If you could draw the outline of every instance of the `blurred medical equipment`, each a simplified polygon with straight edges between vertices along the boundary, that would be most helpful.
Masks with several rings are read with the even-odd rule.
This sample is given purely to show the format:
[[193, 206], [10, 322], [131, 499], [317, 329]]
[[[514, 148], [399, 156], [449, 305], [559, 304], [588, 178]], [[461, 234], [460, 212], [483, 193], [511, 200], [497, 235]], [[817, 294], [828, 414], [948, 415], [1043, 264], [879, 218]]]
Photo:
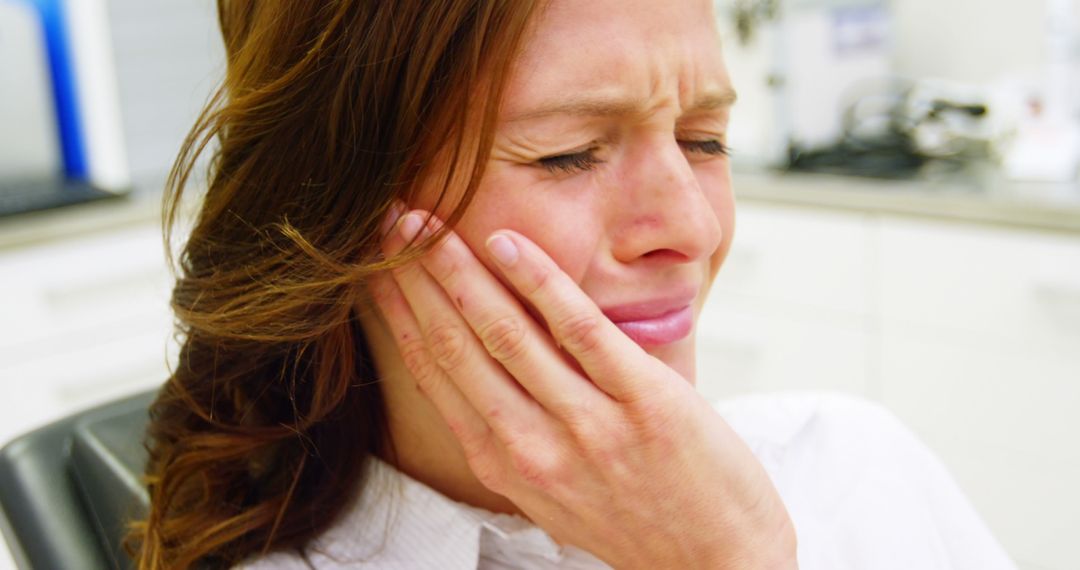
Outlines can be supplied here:
[[30, 5], [21, 3], [0, 2], [0, 77], [0, 125], [4, 126], [0, 140], [0, 178], [17, 178], [49, 176], [62, 168], [55, 108], [52, 101], [49, 67], [44, 38], [36, 11]]
[[728, 133], [736, 165], [891, 178], [906, 178], [961, 171], [971, 165], [971, 172], [992, 164], [995, 172], [1014, 180], [1070, 183], [1080, 174], [1080, 23], [1071, 0], [1046, 0], [1046, 56], [1044, 68], [1010, 83], [1003, 81], [979, 85], [931, 78], [898, 78], [893, 71], [892, 20], [887, 2], [874, 0], [723, 0], [718, 4], [728, 63], [741, 97]]
[[116, 83], [104, 0], [0, 0], [0, 119], [0, 208], [0, 215], [29, 211], [122, 194], [129, 190], [130, 178], [125, 156]]
[[728, 26], [725, 36], [735, 40], [726, 42], [727, 61], [740, 94], [740, 102], [729, 132], [729, 142], [735, 150], [737, 161], [764, 166], [785, 166], [789, 156], [789, 147], [814, 148], [833, 144], [845, 133], [844, 116], [850, 89], [868, 78], [888, 78], [891, 74], [891, 22], [887, 3], [883, 0], [853, 0], [842, 2], [823, 0], [729, 0], [719, 4], [721, 24]]
[[841, 134], [834, 143], [810, 147], [791, 141], [787, 166], [790, 170], [899, 179], [909, 178], [922, 174], [931, 166], [937, 172], [959, 171], [974, 161], [984, 161], [990, 158], [993, 135], [985, 99], [977, 90], [962, 85], [928, 80], [913, 82], [895, 79], [887, 81], [870, 82], [852, 89], [848, 96], [852, 98], [843, 113]]
[[148, 508], [148, 496], [141, 478], [147, 458], [142, 442], [149, 418], [147, 409], [156, 392], [146, 392], [104, 404], [59, 420], [17, 438], [0, 449], [0, 528], [19, 569], [40, 570], [66, 568], [106, 568], [126, 570], [136, 566], [123, 547], [129, 520], [144, 517]]
[[1014, 141], [1004, 153], [1004, 166], [1009, 177], [1018, 180], [1057, 182], [1075, 181], [1080, 171], [1080, 26], [1071, 0], [1048, 0], [1046, 18], [1046, 50], [1047, 58], [1042, 93], [1029, 93], [1025, 107], [1026, 113], [1021, 115]]

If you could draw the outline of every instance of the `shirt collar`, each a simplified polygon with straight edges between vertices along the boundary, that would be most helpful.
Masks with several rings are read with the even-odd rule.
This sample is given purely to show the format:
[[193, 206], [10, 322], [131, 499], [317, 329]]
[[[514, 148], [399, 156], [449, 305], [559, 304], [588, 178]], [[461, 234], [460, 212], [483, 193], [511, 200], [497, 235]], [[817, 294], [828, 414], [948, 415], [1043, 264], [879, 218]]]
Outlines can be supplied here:
[[588, 560], [595, 569], [597, 560], [576, 548], [558, 546], [546, 532], [520, 516], [495, 513], [452, 500], [424, 484], [413, 479], [382, 460], [371, 457], [362, 492], [339, 520], [308, 546], [308, 556], [328, 559], [320, 563], [354, 564], [360, 560], [379, 568], [444, 568], [448, 570], [476, 570], [481, 557], [512, 562], [526, 558], [537, 561], [537, 567], [580, 567], [574, 562]]

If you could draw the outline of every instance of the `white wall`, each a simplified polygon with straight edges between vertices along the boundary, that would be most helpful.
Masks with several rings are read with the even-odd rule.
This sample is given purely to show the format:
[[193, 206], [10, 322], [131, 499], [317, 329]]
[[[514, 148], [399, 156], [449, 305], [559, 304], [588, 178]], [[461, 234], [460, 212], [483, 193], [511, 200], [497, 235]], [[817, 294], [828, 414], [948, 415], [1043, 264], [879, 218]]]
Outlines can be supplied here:
[[[1044, 20], [1046, 0], [892, 0], [890, 7], [894, 16], [896, 36], [896, 71], [906, 75], [942, 77], [973, 82], [992, 81], [1002, 74], [1035, 70], [1042, 65], [1045, 48]], [[1080, 1], [1073, 1], [1080, 8]]]
[[139, 191], [157, 191], [161, 189], [166, 175], [186, 134], [193, 124], [207, 98], [224, 73], [224, 58], [214, 0], [108, 0], [109, 21], [111, 28], [127, 153], [134, 184]]

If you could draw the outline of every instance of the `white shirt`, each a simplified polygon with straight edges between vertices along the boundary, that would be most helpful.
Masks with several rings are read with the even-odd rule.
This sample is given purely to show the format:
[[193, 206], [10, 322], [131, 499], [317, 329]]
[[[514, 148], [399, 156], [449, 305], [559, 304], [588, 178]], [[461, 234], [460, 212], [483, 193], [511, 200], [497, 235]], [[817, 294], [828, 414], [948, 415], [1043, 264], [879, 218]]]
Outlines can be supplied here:
[[[944, 467], [922, 443], [890, 413], [876, 404], [849, 396], [793, 393], [774, 395], [756, 395], [718, 402], [715, 408], [744, 439], [767, 470], [786, 505], [796, 529], [800, 570], [1012, 570], [1016, 569]], [[395, 570], [597, 569], [609, 567], [587, 553], [574, 547], [560, 548], [544, 531], [519, 517], [493, 513], [453, 501], [380, 461], [373, 460], [367, 487], [334, 525], [310, 543], [303, 554], [283, 551], [252, 559], [238, 566], [241, 570], [344, 569], [382, 569]]]

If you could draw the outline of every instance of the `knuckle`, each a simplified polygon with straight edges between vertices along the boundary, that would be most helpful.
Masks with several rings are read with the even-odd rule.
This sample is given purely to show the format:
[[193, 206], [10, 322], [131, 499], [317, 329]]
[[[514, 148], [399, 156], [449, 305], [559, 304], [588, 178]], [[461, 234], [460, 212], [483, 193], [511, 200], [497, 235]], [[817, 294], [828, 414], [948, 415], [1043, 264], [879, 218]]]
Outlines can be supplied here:
[[421, 384], [429, 384], [438, 372], [424, 341], [416, 340], [403, 346], [401, 350], [402, 360], [410, 374]]
[[490, 450], [490, 432], [476, 432], [465, 429], [464, 426], [457, 422], [448, 421], [448, 426], [460, 443], [466, 460], [470, 462], [482, 460], [486, 458]]
[[399, 283], [417, 279], [424, 270], [418, 262], [409, 262], [390, 270], [392, 274]]
[[435, 325], [429, 330], [428, 341], [432, 357], [437, 365], [447, 371], [459, 368], [465, 361], [467, 346], [465, 332], [460, 326], [449, 323], [440, 323]]
[[661, 432], [674, 428], [680, 418], [686, 418], [689, 414], [685, 402], [677, 391], [671, 387], [656, 386], [648, 396], [638, 398], [627, 408], [633, 411], [632, 417], [636, 418], [641, 428]]
[[522, 292], [527, 297], [531, 297], [551, 284], [553, 273], [551, 269], [547, 267], [541, 266], [534, 269], [529, 279], [526, 281], [527, 285]]
[[498, 492], [506, 488], [506, 476], [497, 456], [493, 451], [490, 434], [483, 436], [478, 436], [468, 441], [462, 440], [462, 447], [467, 464], [479, 482], [493, 491]]
[[458, 260], [448, 255], [449, 251], [444, 243], [440, 243], [434, 247], [428, 255], [428, 267], [437, 281], [448, 284], [453, 283], [461, 272], [460, 264]]
[[601, 332], [600, 321], [595, 314], [588, 313], [575, 313], [557, 322], [555, 329], [556, 338], [560, 344], [575, 352], [593, 352], [599, 347], [601, 340]]
[[470, 462], [470, 468], [477, 479], [483, 486], [497, 493], [501, 494], [507, 487], [506, 478], [497, 462], [490, 458], [484, 458]]
[[502, 317], [485, 326], [479, 334], [486, 350], [495, 358], [500, 361], [509, 361], [520, 355], [525, 350], [525, 328], [520, 320], [515, 317]]
[[508, 448], [512, 467], [519, 478], [528, 485], [544, 492], [549, 492], [558, 485], [564, 479], [565, 467], [553, 451], [519, 445]]
[[367, 291], [372, 300], [377, 304], [384, 304], [390, 301], [392, 290], [389, 281], [393, 279], [384, 275], [379, 275], [370, 279], [367, 283]]
[[482, 416], [490, 427], [497, 433], [503, 434], [506, 439], [510, 441], [519, 441], [524, 428], [516, 422], [514, 417], [510, 414], [505, 413], [505, 407], [502, 402], [497, 401], [490, 404], [482, 410]]
[[582, 443], [582, 450], [592, 463], [599, 466], [612, 473], [618, 475], [620, 471], [619, 467], [623, 464], [627, 453], [632, 448], [632, 444], [624, 438], [610, 432], [605, 432], [602, 436], [593, 437]]
[[582, 447], [587, 447], [597, 442], [605, 442], [606, 426], [602, 425], [582, 403], [566, 403], [559, 410], [559, 414], [562, 418], [569, 432]]

